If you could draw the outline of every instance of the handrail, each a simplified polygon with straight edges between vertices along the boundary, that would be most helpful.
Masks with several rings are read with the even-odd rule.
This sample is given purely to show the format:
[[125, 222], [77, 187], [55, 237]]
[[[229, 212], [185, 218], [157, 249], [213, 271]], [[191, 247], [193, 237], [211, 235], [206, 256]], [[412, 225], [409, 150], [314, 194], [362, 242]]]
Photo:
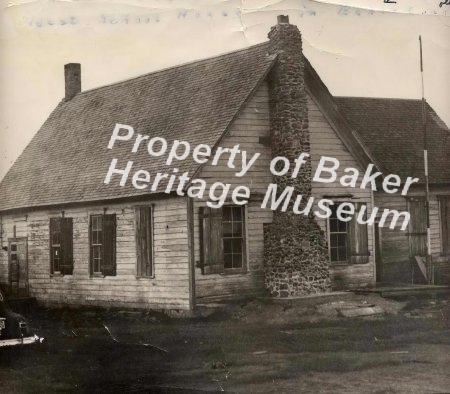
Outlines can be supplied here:
[[424, 278], [427, 280], [427, 270], [425, 265], [421, 256], [414, 256], [414, 258]]

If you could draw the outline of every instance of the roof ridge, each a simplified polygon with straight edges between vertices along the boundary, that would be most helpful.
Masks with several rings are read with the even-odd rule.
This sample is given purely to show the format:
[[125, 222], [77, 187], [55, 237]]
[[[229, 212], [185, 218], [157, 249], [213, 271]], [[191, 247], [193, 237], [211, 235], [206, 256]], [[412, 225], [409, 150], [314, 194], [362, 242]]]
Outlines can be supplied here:
[[355, 99], [374, 100], [388, 100], [407, 101], [421, 101], [421, 98], [402, 98], [382, 97], [378, 97], [358, 96], [347, 96], [333, 95], [334, 98], [339, 99]]
[[180, 68], [186, 66], [204, 62], [223, 57], [240, 52], [253, 49], [262, 46], [267, 45], [270, 41], [264, 41], [264, 42], [243, 48], [228, 52], [223, 53], [209, 57], [201, 59], [191, 61], [183, 63], [157, 70], [130, 78], [122, 80], [105, 85], [93, 88], [79, 92], [76, 96], [80, 96], [98, 90], [106, 88], [113, 87], [136, 80], [150, 76], [156, 74], [170, 70]]

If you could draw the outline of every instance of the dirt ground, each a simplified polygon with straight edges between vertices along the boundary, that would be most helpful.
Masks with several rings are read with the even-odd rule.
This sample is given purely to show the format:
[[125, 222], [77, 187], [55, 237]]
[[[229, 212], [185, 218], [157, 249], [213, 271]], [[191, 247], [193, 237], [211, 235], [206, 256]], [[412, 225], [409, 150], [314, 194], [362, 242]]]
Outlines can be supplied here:
[[[443, 299], [411, 299], [400, 301], [387, 300], [376, 296], [348, 296], [319, 299], [279, 301], [263, 300], [241, 302], [221, 308], [203, 308], [203, 316], [192, 318], [176, 318], [152, 312], [89, 310], [36, 310], [28, 317], [35, 332], [45, 338], [44, 343], [21, 348], [0, 349], [0, 393], [98, 392], [119, 393], [191, 393], [204, 392], [271, 393], [438, 393], [450, 392], [450, 301]], [[366, 317], [342, 317], [346, 310], [361, 308], [377, 313]]]

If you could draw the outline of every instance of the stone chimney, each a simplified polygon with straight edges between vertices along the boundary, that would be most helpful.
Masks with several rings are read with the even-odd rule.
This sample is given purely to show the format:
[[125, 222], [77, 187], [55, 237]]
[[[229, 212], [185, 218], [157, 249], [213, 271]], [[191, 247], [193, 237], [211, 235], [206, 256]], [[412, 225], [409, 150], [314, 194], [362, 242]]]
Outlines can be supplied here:
[[[309, 138], [307, 101], [304, 77], [304, 65], [301, 34], [297, 26], [289, 24], [289, 16], [279, 15], [277, 19], [277, 25], [272, 27], [268, 35], [270, 44], [270, 54], [277, 54], [278, 59], [270, 77], [271, 89], [271, 109], [272, 121], [271, 128], [272, 148], [274, 157], [281, 155], [292, 161], [299, 156], [301, 152], [309, 152]], [[302, 188], [296, 192], [302, 193], [306, 191], [310, 192], [311, 179], [309, 175], [311, 170], [309, 162], [304, 168], [305, 176], [301, 183], [292, 180], [290, 186], [296, 186]]]
[[303, 196], [299, 209], [304, 209], [311, 194], [311, 161], [309, 160], [301, 167], [297, 177], [292, 178], [292, 171], [295, 167], [295, 159], [303, 152], [309, 153], [310, 149], [309, 135], [307, 98], [304, 75], [304, 62], [300, 30], [294, 25], [290, 25], [288, 16], [280, 15], [277, 19], [277, 25], [272, 27], [268, 35], [270, 54], [277, 54], [277, 61], [269, 76], [272, 157], [285, 156], [291, 164], [290, 169], [284, 176], [274, 176], [273, 182], [278, 186], [278, 197], [288, 185], [294, 188], [293, 197], [285, 213], [278, 209], [273, 212], [273, 222], [265, 228], [264, 240], [265, 244], [264, 258], [266, 287], [273, 296], [286, 297], [326, 291], [330, 288], [327, 245], [324, 233], [320, 228], [313, 215], [313, 209], [307, 216], [293, 213], [292, 208], [297, 195]]
[[71, 100], [77, 93], [81, 92], [81, 65], [78, 63], [69, 63], [64, 66], [65, 82], [65, 101]]

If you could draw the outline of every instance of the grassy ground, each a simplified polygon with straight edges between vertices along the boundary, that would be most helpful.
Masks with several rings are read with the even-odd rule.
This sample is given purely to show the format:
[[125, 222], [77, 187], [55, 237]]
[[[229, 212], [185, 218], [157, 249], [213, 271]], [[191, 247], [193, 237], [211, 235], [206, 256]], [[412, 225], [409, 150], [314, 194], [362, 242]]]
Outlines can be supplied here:
[[[445, 300], [396, 302], [374, 297], [355, 297], [350, 300], [307, 303], [300, 301], [258, 301], [230, 306], [202, 318], [190, 319], [172, 319], [162, 314], [110, 311], [41, 310], [31, 316], [31, 322], [37, 333], [45, 337], [44, 343], [23, 349], [0, 350], [0, 392], [11, 393], [86, 392], [180, 392], [219, 391], [249, 393], [423, 393], [450, 392], [450, 347], [449, 302]], [[341, 318], [336, 310], [348, 303], [380, 305], [388, 314], [360, 318]]]

